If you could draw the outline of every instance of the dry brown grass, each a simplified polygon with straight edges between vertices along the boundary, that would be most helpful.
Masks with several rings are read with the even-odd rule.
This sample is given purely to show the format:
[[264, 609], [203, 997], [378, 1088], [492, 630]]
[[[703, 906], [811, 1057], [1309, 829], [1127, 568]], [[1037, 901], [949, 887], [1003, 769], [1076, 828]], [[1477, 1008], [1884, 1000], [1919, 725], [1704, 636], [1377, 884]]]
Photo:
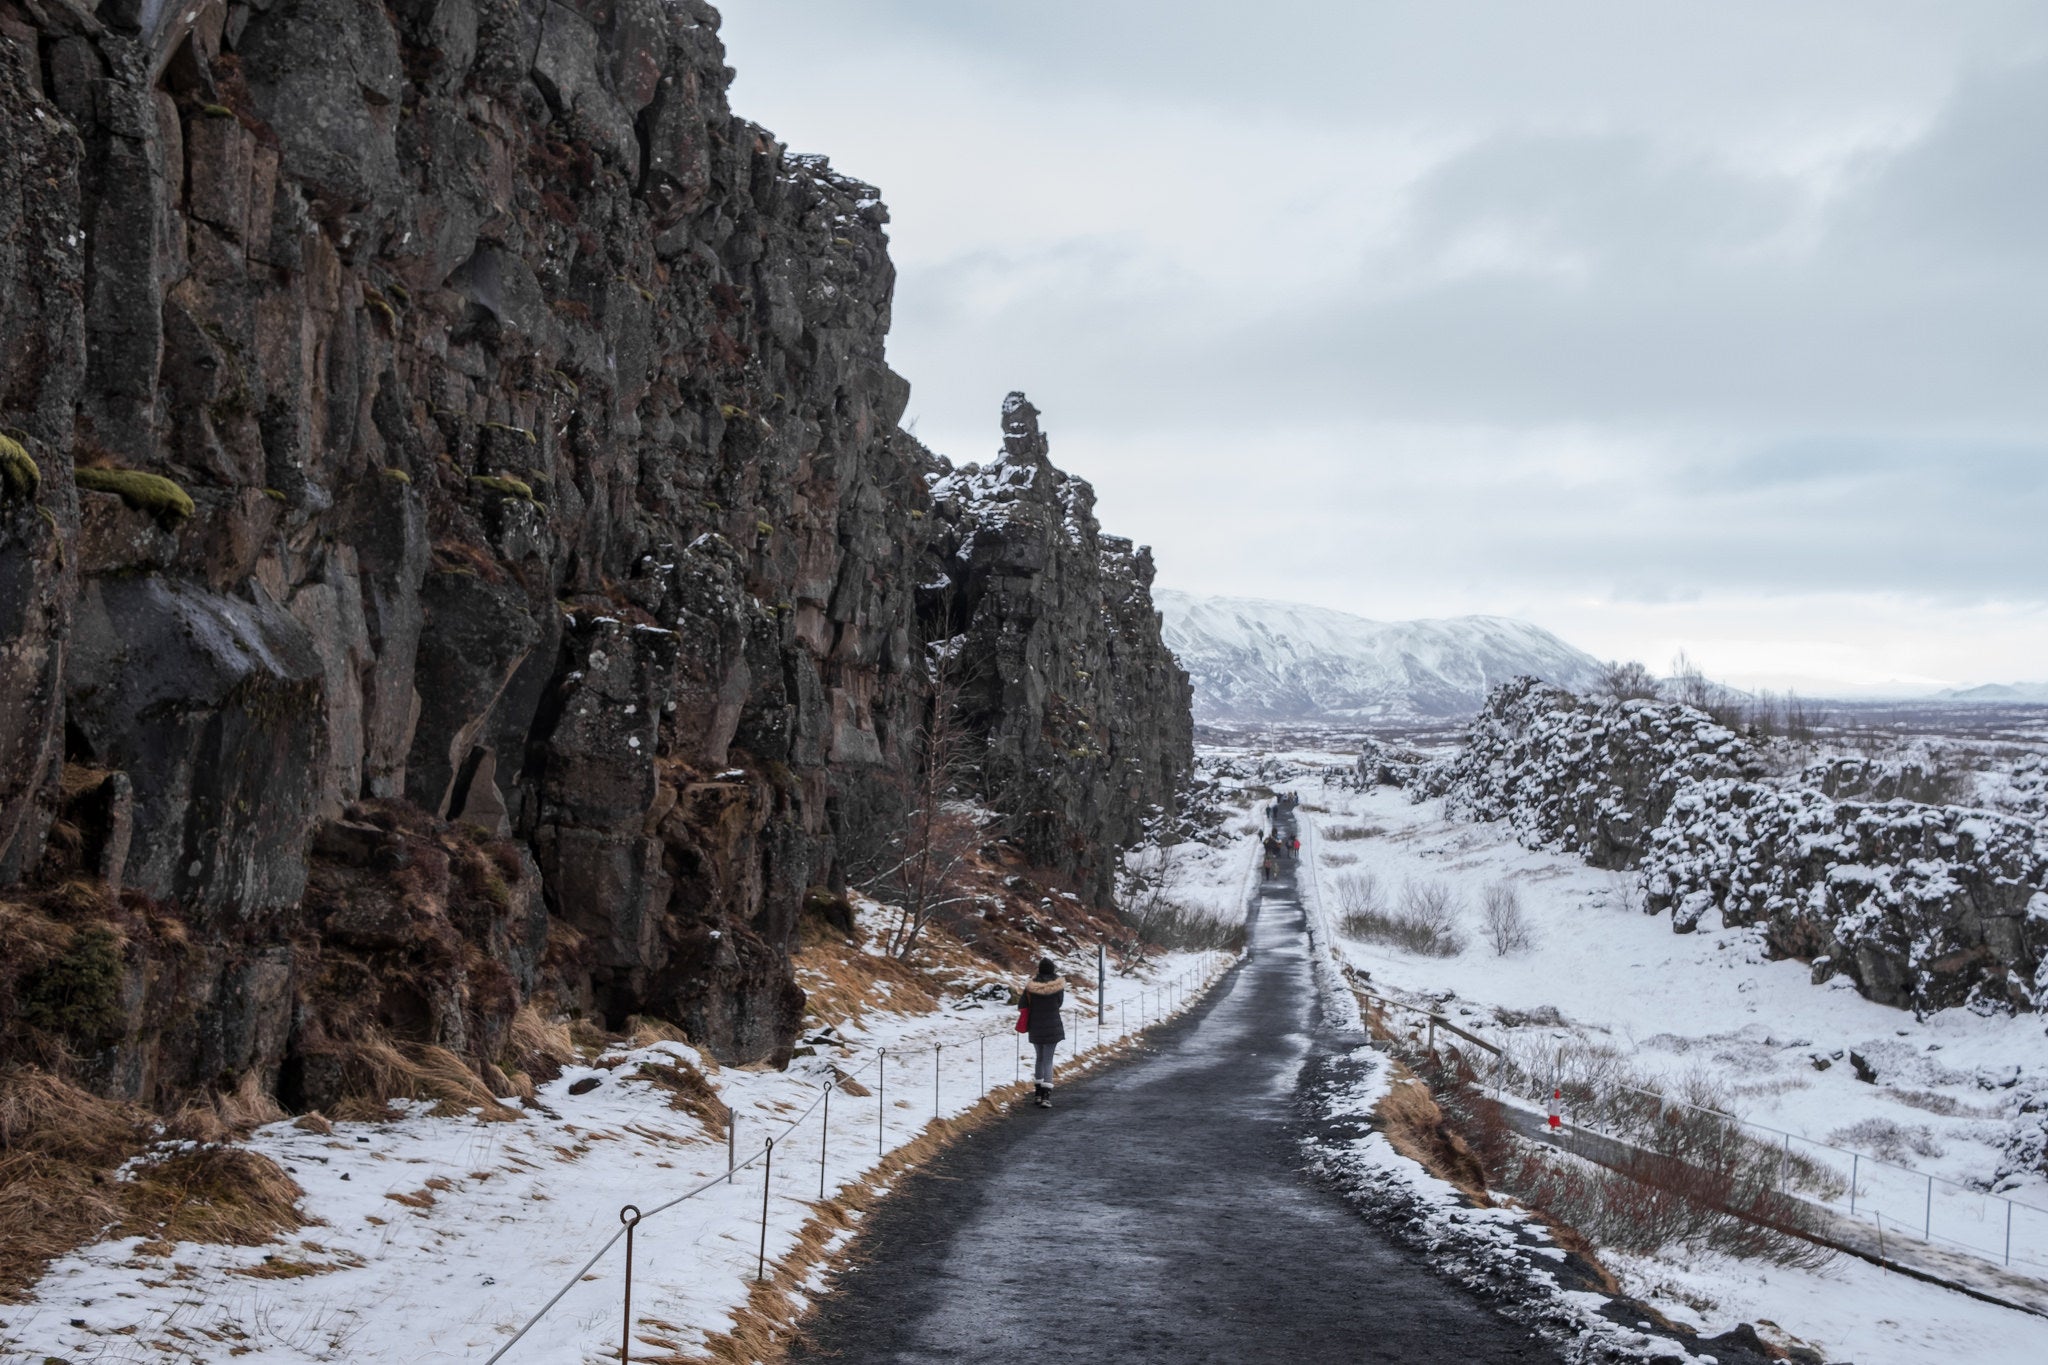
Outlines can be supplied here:
[[691, 1041], [681, 1028], [653, 1016], [633, 1015], [627, 1018], [624, 1032], [631, 1045], [636, 1048], [644, 1048], [660, 1042], [671, 1042], [688, 1045]]
[[433, 1116], [457, 1116], [474, 1110], [485, 1120], [510, 1120], [519, 1112], [501, 1103], [481, 1076], [456, 1054], [438, 1045], [398, 1044], [380, 1032], [370, 1031], [340, 1048], [349, 1095], [333, 1107], [336, 1118], [378, 1122], [390, 1118], [389, 1099], [434, 1100]]
[[673, 1058], [667, 1062], [640, 1062], [636, 1075], [669, 1092], [669, 1108], [689, 1114], [699, 1120], [710, 1139], [721, 1140], [725, 1139], [731, 1112], [700, 1071], [686, 1060]]
[[1484, 1166], [1466, 1141], [1454, 1128], [1427, 1086], [1399, 1062], [1393, 1063], [1395, 1080], [1375, 1109], [1382, 1131], [1396, 1151], [1418, 1162], [1433, 1174], [1452, 1184], [1479, 1206], [1491, 1206]]
[[[820, 1021], [858, 1022], [870, 1008], [907, 1012], [936, 1010], [942, 987], [929, 969], [870, 952], [839, 935], [816, 928], [807, 920], [795, 959], [796, 977], [808, 996], [807, 1013]], [[941, 961], [948, 960], [946, 937], [928, 928], [924, 956]]]
[[117, 1184], [124, 1213], [120, 1233], [165, 1241], [257, 1246], [307, 1225], [296, 1206], [304, 1191], [272, 1159], [246, 1149], [222, 1144], [202, 1143], [162, 1149], [137, 1162]]
[[0, 1240], [0, 1301], [18, 1302], [49, 1261], [98, 1236], [121, 1220], [122, 1209], [108, 1172], [141, 1150], [148, 1139], [148, 1116], [131, 1106], [104, 1100], [39, 1069], [21, 1068], [0, 1072], [0, 1225], [8, 1234]]

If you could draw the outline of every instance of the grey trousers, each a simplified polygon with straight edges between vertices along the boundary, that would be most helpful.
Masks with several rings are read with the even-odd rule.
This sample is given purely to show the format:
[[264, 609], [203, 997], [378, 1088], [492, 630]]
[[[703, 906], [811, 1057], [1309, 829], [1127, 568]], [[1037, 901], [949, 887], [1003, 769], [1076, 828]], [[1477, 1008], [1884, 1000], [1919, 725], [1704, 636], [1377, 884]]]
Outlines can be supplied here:
[[1059, 1043], [1034, 1043], [1035, 1053], [1034, 1083], [1051, 1086], [1054, 1078], [1054, 1055]]

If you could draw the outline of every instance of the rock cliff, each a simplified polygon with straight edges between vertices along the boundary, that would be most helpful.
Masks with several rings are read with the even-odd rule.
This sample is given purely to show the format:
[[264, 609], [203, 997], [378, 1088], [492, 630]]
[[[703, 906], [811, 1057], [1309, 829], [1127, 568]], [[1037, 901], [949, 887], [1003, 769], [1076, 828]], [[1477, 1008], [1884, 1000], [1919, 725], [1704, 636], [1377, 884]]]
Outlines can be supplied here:
[[1155, 572], [1149, 550], [1098, 532], [1091, 485], [1052, 466], [1037, 412], [1020, 392], [1003, 403], [1003, 451], [986, 465], [972, 464], [934, 477], [932, 568], [921, 589], [928, 636], [943, 643], [946, 676], [956, 686], [976, 784], [990, 805], [1008, 816], [1008, 835], [1035, 863], [1064, 873], [1097, 904], [1111, 899], [1118, 853], [1171, 813], [1192, 769], [1192, 693], [1188, 676], [1161, 640], [1161, 621], [1149, 595]]
[[989, 789], [1029, 850], [1106, 894], [1106, 867], [1189, 767], [1185, 682], [1159, 645], [1146, 554], [1097, 534], [1085, 485], [1050, 472], [1019, 495], [1041, 537], [1000, 552], [963, 505], [931, 517], [941, 464], [897, 428], [909, 388], [883, 361], [893, 279], [879, 195], [731, 113], [716, 13], [700, 0], [101, 0], [0, 0], [0, 753], [0, 936], [21, 947], [0, 975], [8, 1047], [78, 1052], [103, 1089], [164, 1104], [191, 1089], [251, 1084], [310, 1105], [351, 1089], [364, 1037], [458, 1052], [489, 1078], [514, 1011], [538, 991], [610, 1023], [651, 1012], [735, 1060], [786, 1053], [803, 1008], [787, 956], [808, 893], [844, 884], [836, 833], [878, 781], [913, 767], [934, 621], [917, 588], [936, 557], [965, 568], [964, 631], [989, 664], [973, 723], [987, 735]]

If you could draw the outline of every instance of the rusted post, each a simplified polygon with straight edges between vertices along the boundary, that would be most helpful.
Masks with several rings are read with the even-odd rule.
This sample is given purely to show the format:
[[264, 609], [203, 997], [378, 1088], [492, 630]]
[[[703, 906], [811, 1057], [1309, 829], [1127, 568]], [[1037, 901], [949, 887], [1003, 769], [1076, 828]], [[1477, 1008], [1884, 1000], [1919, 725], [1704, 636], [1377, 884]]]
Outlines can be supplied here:
[[625, 1272], [622, 1341], [619, 1359], [622, 1365], [629, 1365], [632, 1321], [631, 1302], [634, 1233], [641, 1216], [636, 1206], [629, 1204], [621, 1208], [619, 1216], [625, 1227]]
[[757, 1283], [765, 1277], [765, 1247], [770, 1187], [772, 1176], [772, 1156], [775, 1139], [771, 1136], [765, 1140], [764, 1175], [760, 1239], [757, 1261]]

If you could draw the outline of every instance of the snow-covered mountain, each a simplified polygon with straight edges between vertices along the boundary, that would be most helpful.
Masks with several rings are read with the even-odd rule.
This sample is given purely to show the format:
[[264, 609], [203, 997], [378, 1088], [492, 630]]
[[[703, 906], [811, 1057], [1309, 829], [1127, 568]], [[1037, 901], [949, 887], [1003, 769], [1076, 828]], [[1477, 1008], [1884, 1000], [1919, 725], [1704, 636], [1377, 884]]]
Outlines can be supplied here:
[[1159, 588], [1153, 598], [1163, 614], [1163, 637], [1193, 679], [1195, 716], [1201, 720], [1348, 720], [1459, 716], [1478, 712], [1491, 685], [1525, 674], [1578, 690], [1597, 681], [1600, 662], [1537, 626], [1516, 619], [1488, 616], [1385, 622], [1300, 604], [1267, 600], [1200, 596]]
[[2048, 683], [2014, 683], [2010, 684], [1988, 684], [1962, 689], [1951, 689], [1935, 693], [1936, 700], [1989, 703], [2026, 704], [2048, 704]]

